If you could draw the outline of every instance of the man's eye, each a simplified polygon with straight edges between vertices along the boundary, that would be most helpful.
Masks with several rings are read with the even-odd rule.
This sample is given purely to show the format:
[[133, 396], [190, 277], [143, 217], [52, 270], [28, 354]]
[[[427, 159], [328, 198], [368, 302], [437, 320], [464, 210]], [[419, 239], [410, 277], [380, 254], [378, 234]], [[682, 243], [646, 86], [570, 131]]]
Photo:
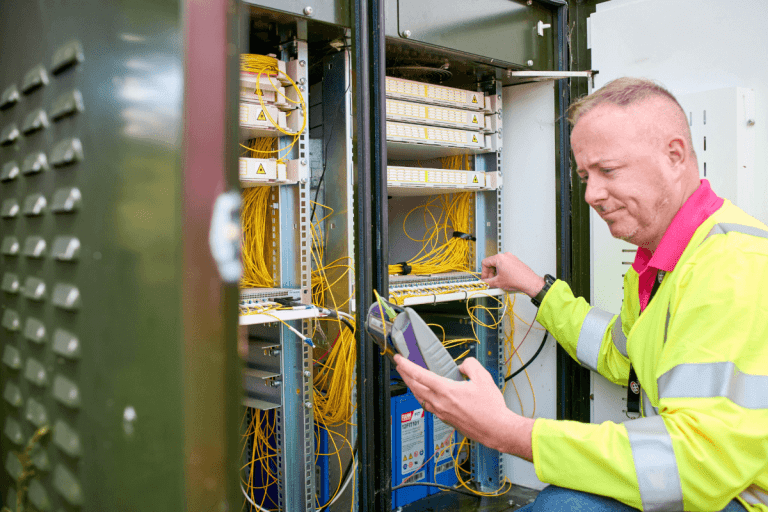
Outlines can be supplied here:
[[615, 170], [611, 168], [603, 168], [599, 170], [603, 173], [609, 173]]

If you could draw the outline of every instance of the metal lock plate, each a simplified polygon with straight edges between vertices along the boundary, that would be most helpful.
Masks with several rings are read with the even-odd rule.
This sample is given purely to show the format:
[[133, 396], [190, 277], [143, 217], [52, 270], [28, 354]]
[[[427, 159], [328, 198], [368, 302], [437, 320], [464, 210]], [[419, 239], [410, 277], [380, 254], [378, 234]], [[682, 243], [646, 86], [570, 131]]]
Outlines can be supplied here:
[[59, 493], [70, 505], [77, 506], [82, 506], [83, 500], [82, 489], [78, 481], [72, 473], [63, 466], [59, 464], [54, 468], [53, 477], [53, 486]]
[[82, 303], [79, 289], [73, 285], [60, 283], [55, 286], [52, 299], [54, 306], [70, 311], [74, 311], [80, 309]]
[[19, 174], [19, 169], [18, 164], [14, 161], [10, 161], [3, 165], [2, 170], [0, 174], [0, 181], [7, 182], [13, 180], [17, 178]]
[[20, 351], [15, 347], [9, 344], [7, 344], [4, 349], [3, 354], [3, 363], [10, 368], [14, 370], [20, 369], [22, 365], [22, 360]]
[[58, 329], [54, 332], [52, 349], [54, 353], [71, 360], [75, 360], [80, 358], [80, 344], [78, 338], [74, 335], [62, 329]]
[[20, 100], [20, 95], [18, 90], [14, 83], [5, 89], [0, 97], [0, 109], [4, 110], [16, 104]]
[[44, 170], [48, 170], [49, 168], [48, 162], [45, 153], [39, 152], [27, 155], [22, 164], [22, 171], [25, 175], [38, 173]]
[[9, 219], [14, 218], [18, 215], [19, 209], [19, 205], [17, 200], [11, 198], [3, 201], [2, 206], [0, 210], [0, 214], [4, 218]]
[[45, 241], [42, 237], [36, 236], [31, 236], [25, 240], [23, 253], [26, 257], [38, 259], [43, 257], [47, 246]]
[[20, 281], [17, 275], [9, 272], [4, 274], [1, 287], [4, 292], [16, 294], [19, 290]]
[[22, 93], [29, 94], [41, 87], [49, 83], [49, 79], [47, 74], [43, 65], [39, 64], [27, 72], [24, 77], [22, 82], [21, 89]]
[[30, 341], [39, 344], [46, 342], [46, 329], [43, 323], [39, 320], [29, 316], [26, 321], [23, 333], [25, 338]]
[[22, 131], [25, 135], [29, 135], [35, 132], [48, 127], [48, 119], [44, 110], [40, 109], [29, 113], [26, 117], [22, 127]]
[[55, 213], [72, 213], [79, 210], [82, 198], [79, 188], [71, 187], [73, 188], [63, 188], [58, 190], [54, 193], [51, 210]]
[[53, 433], [53, 443], [65, 453], [73, 457], [80, 457], [82, 450], [80, 439], [75, 430], [61, 420], [57, 420], [54, 426]]
[[50, 113], [51, 117], [55, 122], [83, 111], [84, 107], [82, 95], [77, 89], [62, 94], [55, 99], [52, 105]]
[[74, 237], [57, 237], [54, 241], [52, 252], [53, 258], [59, 261], [74, 262], [79, 259], [80, 249], [80, 242], [78, 238]]
[[61, 167], [74, 164], [82, 160], [83, 158], [83, 154], [82, 145], [79, 139], [75, 138], [70, 138], [57, 143], [52, 152], [51, 162], [54, 167]]
[[58, 74], [75, 65], [84, 61], [84, 55], [82, 45], [76, 40], [67, 43], [56, 50], [52, 59], [51, 70], [54, 75]]

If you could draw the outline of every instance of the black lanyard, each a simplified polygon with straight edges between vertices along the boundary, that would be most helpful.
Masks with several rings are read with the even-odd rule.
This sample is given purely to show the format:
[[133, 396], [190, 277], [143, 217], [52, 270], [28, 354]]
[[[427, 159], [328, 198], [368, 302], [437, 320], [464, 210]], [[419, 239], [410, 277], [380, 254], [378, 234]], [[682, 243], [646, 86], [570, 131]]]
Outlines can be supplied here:
[[[627, 411], [633, 413], [640, 413], [640, 398], [641, 386], [638, 379], [631, 362], [630, 363], [627, 397]], [[663, 274], [657, 274], [651, 292], [646, 308], [649, 306], [659, 287], [663, 278]]]

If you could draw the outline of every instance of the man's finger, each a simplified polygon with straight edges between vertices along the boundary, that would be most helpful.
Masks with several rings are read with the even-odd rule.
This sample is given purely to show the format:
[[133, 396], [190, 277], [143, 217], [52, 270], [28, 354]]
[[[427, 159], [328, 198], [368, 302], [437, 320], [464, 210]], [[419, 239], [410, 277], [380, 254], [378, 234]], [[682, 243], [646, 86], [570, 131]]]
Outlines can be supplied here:
[[493, 379], [489, 372], [474, 358], [470, 357], [463, 362], [459, 368], [461, 372], [465, 375], [472, 381], [476, 383], [487, 382], [493, 383]]
[[489, 277], [482, 277], [482, 280], [487, 284], [489, 288], [496, 288], [498, 287], [496, 283], [497, 283], [499, 279], [498, 276], [491, 276]]

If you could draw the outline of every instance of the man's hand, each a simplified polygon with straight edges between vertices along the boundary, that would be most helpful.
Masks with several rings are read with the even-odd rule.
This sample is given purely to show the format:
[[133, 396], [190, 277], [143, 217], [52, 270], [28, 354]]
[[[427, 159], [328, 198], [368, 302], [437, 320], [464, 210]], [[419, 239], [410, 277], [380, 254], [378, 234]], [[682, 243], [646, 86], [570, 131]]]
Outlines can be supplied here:
[[469, 380], [457, 382], [444, 378], [417, 365], [398, 354], [395, 358], [397, 370], [422, 406], [445, 422], [453, 426], [469, 438], [477, 441], [490, 448], [532, 460], [531, 434], [534, 420], [521, 417], [507, 408], [503, 397], [489, 372], [474, 358], [469, 358], [460, 366], [460, 370]]
[[492, 288], [499, 288], [510, 293], [519, 291], [525, 293], [531, 297], [535, 297], [545, 285], [544, 279], [536, 274], [526, 265], [511, 253], [501, 253], [485, 258], [482, 262], [482, 271], [481, 278]]

